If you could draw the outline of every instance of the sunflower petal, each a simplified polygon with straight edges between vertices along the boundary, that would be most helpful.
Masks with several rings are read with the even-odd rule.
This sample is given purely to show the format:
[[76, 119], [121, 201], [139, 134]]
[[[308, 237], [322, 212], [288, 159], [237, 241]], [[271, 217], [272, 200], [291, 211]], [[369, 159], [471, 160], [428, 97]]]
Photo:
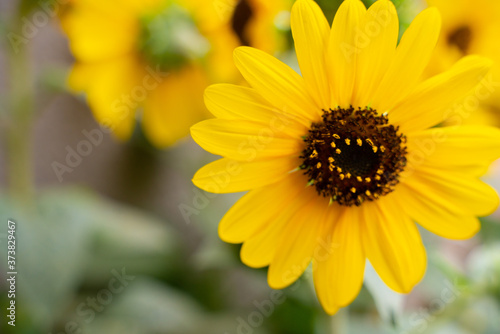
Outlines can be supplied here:
[[352, 96], [354, 87], [357, 64], [357, 60], [359, 51], [358, 46], [358, 36], [357, 32], [360, 24], [366, 12], [366, 8], [360, 0], [345, 0], [339, 8], [336, 14], [332, 25], [327, 54], [327, 65], [329, 69], [329, 75], [331, 83], [332, 93], [332, 107], [340, 106], [347, 109], [352, 103]]
[[320, 302], [329, 315], [335, 313], [338, 308], [348, 305], [356, 297], [360, 290], [362, 285], [365, 262], [365, 257], [361, 240], [362, 208], [355, 207], [346, 209], [337, 205], [331, 205], [326, 227], [321, 244], [323, 248], [322, 252], [316, 253], [313, 263], [313, 275], [316, 291]]
[[422, 83], [408, 96], [390, 111], [391, 123], [398, 125], [403, 133], [408, 133], [425, 129], [435, 125], [445, 120], [445, 112], [452, 107], [454, 103], [465, 98], [473, 93], [474, 89], [489, 71], [492, 65], [491, 61], [479, 56], [468, 56], [459, 61], [453, 68]]
[[426, 254], [417, 227], [405, 213], [397, 207], [396, 202], [390, 198], [391, 194], [375, 202], [363, 202], [365, 209], [363, 241], [365, 251], [369, 260], [383, 281], [393, 290], [400, 293], [408, 293], [423, 278], [426, 267]]
[[500, 157], [500, 129], [492, 127], [470, 125], [472, 126], [459, 126], [434, 128], [410, 134], [407, 143], [409, 155], [408, 163], [411, 168], [416, 168], [420, 165], [445, 169], [448, 168], [454, 170], [471, 171], [472, 175], [479, 176], [485, 173], [490, 164]]
[[299, 209], [293, 217], [288, 221], [278, 242], [279, 246], [268, 270], [268, 282], [270, 287], [274, 289], [281, 289], [286, 287], [296, 281], [307, 268], [313, 257], [315, 250], [319, 247], [320, 233], [325, 222], [325, 218], [328, 207], [328, 201], [319, 199], [316, 190], [310, 187], [303, 192], [305, 205]]
[[358, 62], [358, 67], [356, 75], [356, 81], [353, 100], [353, 105], [364, 107], [370, 105], [374, 92], [380, 83], [395, 55], [398, 38], [399, 26], [399, 22], [396, 10], [392, 2], [388, 0], [379, 0], [369, 7], [360, 24], [358, 48], [359, 49]]
[[320, 8], [314, 1], [308, 0], [299, 0], [293, 5], [291, 16], [291, 25], [299, 66], [310, 95], [315, 98], [318, 106], [326, 107], [330, 106], [330, 99], [328, 79], [326, 75], [325, 51], [328, 44], [330, 29], [328, 22]]
[[413, 171], [402, 175], [401, 183], [402, 182], [415, 189], [427, 189], [426, 196], [437, 202], [448, 199], [452, 203], [461, 210], [456, 212], [463, 215], [470, 215], [485, 216], [494, 212], [499, 204], [499, 200], [498, 195], [493, 188], [474, 176], [458, 171], [425, 166], [421, 166]]
[[395, 200], [399, 203], [398, 206], [404, 209], [404, 211], [420, 225], [431, 232], [442, 237], [457, 240], [462, 240], [470, 238], [476, 234], [480, 228], [480, 224], [478, 219], [471, 215], [464, 215], [458, 207], [453, 203], [446, 199], [440, 199], [437, 202], [433, 197], [428, 195], [428, 191], [432, 189], [420, 187], [412, 187], [405, 184], [401, 184], [397, 186], [398, 196], [395, 196]]
[[265, 125], [257, 123], [245, 121], [237, 121], [218, 119], [212, 119], [210, 120], [202, 121], [191, 127], [191, 135], [196, 142], [207, 151], [214, 154], [241, 161], [252, 161], [271, 158], [290, 156], [299, 156], [303, 146], [301, 141], [283, 134], [282, 132]]
[[277, 241], [282, 237], [287, 226], [292, 218], [308, 201], [308, 199], [302, 196], [298, 196], [283, 209], [275, 218], [271, 224], [267, 224], [267, 226], [249, 239], [245, 241], [241, 249], [240, 254], [242, 261], [247, 265], [251, 267], [258, 268], [269, 265], [273, 259], [280, 245]]
[[430, 8], [421, 12], [414, 20], [404, 34], [398, 47], [393, 61], [387, 70], [386, 75], [380, 83], [372, 101], [372, 107], [382, 113], [391, 109], [392, 106], [405, 97], [414, 87], [428, 63], [439, 36], [441, 21], [439, 12], [434, 8]]
[[214, 193], [223, 193], [240, 192], [258, 188], [277, 182], [285, 178], [292, 170], [297, 169], [300, 163], [299, 159], [287, 157], [254, 162], [241, 162], [226, 158], [220, 159], [206, 165], [196, 172], [193, 178], [193, 183], [198, 187], [206, 191]]
[[240, 252], [240, 256], [243, 263], [248, 266], [254, 268], [261, 268], [269, 265], [271, 262], [278, 247], [276, 240], [282, 235], [287, 220], [297, 209], [289, 207], [278, 216], [272, 224], [268, 224], [264, 229], [243, 243]]
[[135, 113], [139, 102], [135, 101], [135, 105], [127, 102], [126, 98], [130, 98], [132, 93], [144, 74], [134, 58], [128, 56], [110, 61], [99, 63], [77, 63], [73, 68], [69, 78], [69, 84], [72, 89], [76, 91], [84, 90], [87, 96], [87, 100], [96, 119], [100, 123], [108, 126], [114, 135], [119, 138], [125, 140], [129, 138], [132, 132], [135, 122]]
[[208, 113], [203, 106], [203, 102], [198, 98], [193, 99], [193, 95], [200, 97], [207, 83], [205, 76], [200, 68], [195, 67], [180, 70], [161, 77], [144, 79], [143, 84], [146, 89], [148, 95], [143, 104], [143, 109], [142, 126], [147, 137], [156, 147], [166, 147], [185, 137], [189, 134], [189, 127], [196, 123], [208, 117]]
[[300, 137], [307, 133], [309, 124], [302, 118], [296, 115], [282, 113], [281, 111], [273, 107], [254, 89], [230, 84], [218, 84], [210, 86], [206, 89], [204, 94], [206, 106], [211, 113], [218, 118], [230, 120], [244, 120], [266, 124], [270, 126], [279, 128], [293, 137]]
[[138, 21], [133, 13], [125, 11], [117, 11], [115, 7], [106, 5], [101, 2], [100, 6], [78, 5], [70, 8], [61, 18], [63, 28], [68, 36], [71, 50], [77, 60], [84, 62], [99, 62], [112, 60], [117, 57], [129, 56], [135, 49], [140, 31]]
[[263, 97], [273, 105], [284, 113], [299, 115], [306, 119], [311, 121], [319, 118], [321, 110], [308, 95], [306, 86], [302, 77], [282, 62], [262, 51], [248, 47], [240, 47], [234, 50], [235, 64], [248, 83]]
[[[293, 202], [300, 191], [305, 189], [306, 185], [306, 179], [301, 173], [294, 173], [283, 180], [271, 185], [256, 189], [243, 196], [225, 215], [220, 222], [218, 230], [220, 238], [225, 241], [231, 243], [241, 243], [248, 239], [268, 225], [273, 223], [275, 219], [279, 216], [288, 205]], [[304, 188], [298, 186], [303, 182]], [[268, 204], [272, 202], [272, 206]]]

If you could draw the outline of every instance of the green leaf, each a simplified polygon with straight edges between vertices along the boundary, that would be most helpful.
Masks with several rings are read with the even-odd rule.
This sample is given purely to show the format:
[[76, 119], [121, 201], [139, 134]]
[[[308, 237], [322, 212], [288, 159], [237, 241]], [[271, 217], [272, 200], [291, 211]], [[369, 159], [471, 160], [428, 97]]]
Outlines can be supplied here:
[[[89, 191], [84, 191], [77, 188], [60, 188], [42, 192], [38, 197], [34, 208], [26, 208], [11, 202], [5, 197], [0, 199], [0, 232], [2, 237], [6, 236], [7, 218], [16, 221], [16, 243], [17, 279], [20, 304], [28, 315], [34, 327], [40, 332], [48, 332], [75, 298], [75, 293], [83, 284], [101, 284], [103, 279], [108, 280], [113, 269], [119, 271], [125, 266], [132, 275], [164, 273], [167, 269], [172, 271], [178, 251], [177, 237], [164, 221], [153, 218], [138, 211], [102, 198]], [[3, 273], [6, 266], [6, 256], [1, 256], [0, 263]], [[1, 247], [5, 249], [3, 237]]]
[[204, 316], [201, 308], [195, 301], [180, 292], [153, 280], [138, 277], [119, 295], [108, 305], [102, 314], [98, 314], [95, 321], [83, 326], [84, 332], [89, 333], [100, 333], [117, 334], [126, 333], [130, 334], [155, 333], [201, 333]]

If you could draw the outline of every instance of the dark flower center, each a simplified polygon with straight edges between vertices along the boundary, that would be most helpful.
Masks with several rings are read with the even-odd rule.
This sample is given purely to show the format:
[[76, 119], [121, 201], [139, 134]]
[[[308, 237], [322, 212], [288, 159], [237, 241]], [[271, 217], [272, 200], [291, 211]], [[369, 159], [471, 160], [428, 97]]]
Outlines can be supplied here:
[[395, 186], [399, 181], [399, 175], [406, 165], [406, 137], [398, 132], [398, 128], [388, 124], [388, 118], [386, 114], [378, 115], [374, 109], [357, 109], [352, 108], [345, 109], [324, 110], [321, 122], [313, 123], [308, 134], [304, 139], [305, 147], [300, 158], [304, 160], [301, 169], [305, 170], [304, 174], [308, 176], [310, 185], [315, 185], [318, 194], [346, 206], [360, 205], [366, 200], [374, 200], [393, 191]]
[[247, 37], [246, 32], [246, 28], [249, 22], [253, 15], [253, 11], [250, 5], [247, 0], [240, 0], [236, 6], [234, 10], [231, 23], [233, 31], [235, 32], [239, 39], [241, 44], [245, 46], [250, 46], [250, 42]]
[[472, 40], [472, 31], [470, 27], [466, 25], [464, 25], [457, 28], [451, 33], [448, 36], [447, 40], [449, 45], [456, 46], [463, 54], [467, 54]]

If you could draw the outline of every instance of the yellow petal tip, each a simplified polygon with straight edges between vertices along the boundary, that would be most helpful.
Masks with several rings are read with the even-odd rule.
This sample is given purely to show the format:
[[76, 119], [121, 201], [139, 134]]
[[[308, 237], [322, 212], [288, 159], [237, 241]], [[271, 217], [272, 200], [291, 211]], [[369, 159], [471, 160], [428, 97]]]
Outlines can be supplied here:
[[422, 14], [428, 16], [430, 20], [431, 19], [436, 20], [440, 25], [441, 23], [441, 19], [442, 19], [440, 11], [435, 7], [431, 7], [422, 11]]

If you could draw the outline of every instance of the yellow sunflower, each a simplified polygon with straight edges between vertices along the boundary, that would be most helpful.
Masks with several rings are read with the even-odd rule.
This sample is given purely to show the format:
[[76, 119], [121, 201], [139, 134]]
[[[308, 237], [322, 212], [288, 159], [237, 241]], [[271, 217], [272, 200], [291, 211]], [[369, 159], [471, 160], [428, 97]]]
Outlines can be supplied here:
[[284, 288], [298, 279], [312, 260], [313, 276], [318, 298], [327, 312], [332, 314], [353, 300], [362, 286], [365, 261], [369, 260], [383, 280], [396, 292], [407, 293], [422, 279], [426, 268], [426, 255], [416, 223], [443, 237], [461, 239], [472, 237], [481, 228], [476, 216], [489, 215], [498, 206], [498, 196], [494, 190], [478, 179], [492, 160], [500, 156], [500, 130], [479, 126], [434, 128], [448, 107], [472, 92], [491, 66], [491, 61], [475, 56], [466, 57], [446, 72], [423, 82], [419, 81], [439, 37], [440, 15], [436, 9], [427, 9], [416, 17], [398, 45], [398, 17], [393, 4], [387, 0], [379, 0], [368, 9], [358, 0], [345, 0], [338, 11], [331, 28], [317, 4], [311, 0], [297, 0], [292, 9], [291, 26], [302, 76], [272, 56], [251, 47], [239, 47], [234, 51], [235, 64], [252, 88], [225, 84], [212, 85], [205, 92], [205, 105], [218, 118], [201, 122], [191, 128], [193, 139], [206, 150], [224, 157], [201, 168], [193, 178], [194, 184], [206, 191], [220, 193], [250, 191], [233, 206], [220, 222], [219, 234], [224, 241], [242, 244], [241, 260], [250, 267], [268, 267], [268, 283], [273, 288]]
[[[451, 1], [447, 0], [427, 0], [428, 4], [437, 8], [442, 14], [442, 31], [428, 68], [428, 74], [433, 75], [449, 68], [458, 60], [464, 56], [473, 54], [488, 57], [495, 62], [491, 75], [494, 83], [500, 82], [500, 50], [497, 45], [500, 28], [500, 2], [493, 0], [480, 0], [476, 1], [464, 0]], [[482, 99], [481, 110], [463, 119], [469, 123], [479, 123], [500, 125], [500, 92], [495, 84], [493, 91], [488, 98]]]
[[[60, 14], [62, 26], [69, 39], [71, 49], [77, 61], [70, 75], [69, 84], [74, 91], [86, 93], [88, 102], [97, 120], [109, 127], [118, 138], [125, 139], [129, 138], [134, 128], [137, 110], [143, 111], [138, 117], [149, 140], [158, 147], [164, 147], [172, 144], [189, 133], [189, 127], [208, 116], [203, 105], [203, 90], [212, 82], [223, 80], [233, 82], [241, 79], [231, 60], [232, 50], [242, 44], [233, 28], [238, 7], [235, 0], [229, 10], [229, 15], [225, 17], [212, 2], [197, 0], [168, 1], [164, 0], [125, 0], [117, 7], [115, 3], [95, 0], [71, 0]], [[265, 38], [257, 39], [254, 31], [262, 30], [262, 22], [269, 25], [275, 15], [285, 7], [283, 2], [270, 8], [259, 9], [260, 0], [252, 0], [252, 11], [247, 16], [242, 34], [252, 33], [248, 40], [254, 45], [264, 46], [271, 52], [278, 47], [278, 38], [270, 38], [268, 33]]]
[[209, 61], [207, 68], [217, 80], [232, 81], [237, 81], [241, 79], [237, 70], [232, 64], [232, 52], [236, 46], [246, 45], [258, 48], [269, 53], [274, 53], [287, 50], [287, 35], [289, 31], [289, 13], [291, 6], [291, 0], [277, 0], [273, 1], [259, 0], [216, 0], [212, 1], [196, 0], [185, 0], [185, 4], [200, 23], [200, 28], [213, 46], [212, 51], [214, 55]]

